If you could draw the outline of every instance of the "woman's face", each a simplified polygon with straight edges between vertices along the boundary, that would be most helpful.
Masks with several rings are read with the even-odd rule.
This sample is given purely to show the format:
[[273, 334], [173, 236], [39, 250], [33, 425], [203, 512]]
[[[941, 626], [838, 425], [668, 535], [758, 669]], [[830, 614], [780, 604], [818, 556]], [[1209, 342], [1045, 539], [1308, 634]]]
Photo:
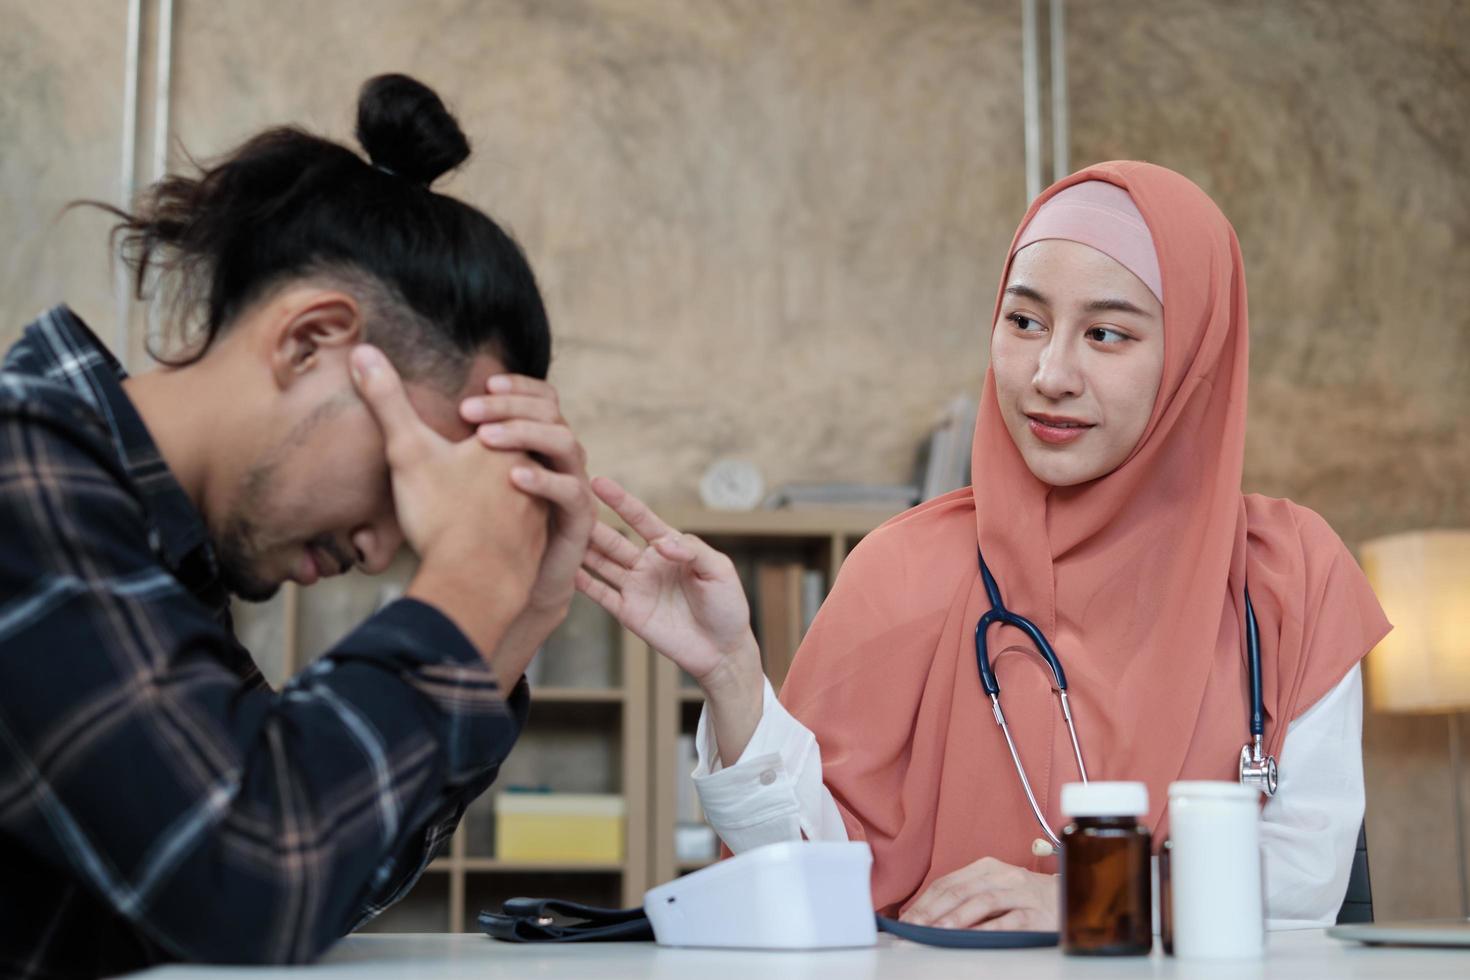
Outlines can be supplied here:
[[1128, 457], [1147, 425], [1161, 381], [1164, 359], [1163, 308], [1145, 283], [1112, 258], [1088, 246], [1065, 240], [1042, 240], [1024, 248], [1015, 255], [992, 336], [991, 363], [1000, 408], [1007, 430], [1034, 476], [1052, 486], [1074, 486], [1109, 474]]

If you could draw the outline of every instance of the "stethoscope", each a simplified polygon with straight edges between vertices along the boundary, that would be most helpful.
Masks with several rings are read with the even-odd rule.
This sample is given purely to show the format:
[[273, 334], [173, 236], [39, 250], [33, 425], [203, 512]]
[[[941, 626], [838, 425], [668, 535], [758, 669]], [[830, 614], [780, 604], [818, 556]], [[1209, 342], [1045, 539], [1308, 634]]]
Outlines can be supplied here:
[[[1082, 782], [1089, 782], [1069, 701], [1067, 681], [1061, 662], [1042, 631], [1027, 618], [1008, 610], [1003, 603], [997, 583], [977, 548], [980, 572], [991, 608], [979, 619], [975, 631], [975, 651], [982, 686], [990, 698], [995, 719], [1004, 736], [1021, 784], [1037, 821], [1054, 848], [1060, 849], [1060, 841], [1043, 816], [1005, 718], [1000, 702], [1000, 688], [991, 666], [986, 635], [990, 626], [999, 623], [1017, 628], [1028, 636], [1051, 671]], [[1254, 786], [1269, 797], [1275, 794], [1279, 782], [1276, 758], [1263, 752], [1264, 714], [1258, 625], [1247, 588], [1244, 594], [1246, 646], [1251, 700], [1249, 726], [1251, 741], [1242, 748], [1239, 763], [1239, 779], [1242, 784]]]

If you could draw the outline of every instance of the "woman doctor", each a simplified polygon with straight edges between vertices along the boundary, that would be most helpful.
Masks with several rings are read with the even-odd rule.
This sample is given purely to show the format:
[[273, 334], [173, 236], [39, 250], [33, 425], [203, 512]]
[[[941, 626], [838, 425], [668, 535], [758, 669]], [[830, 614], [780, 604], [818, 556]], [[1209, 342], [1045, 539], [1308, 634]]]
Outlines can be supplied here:
[[[648, 542], [643, 548], [601, 525], [578, 587], [700, 682], [706, 696], [695, 782], [709, 821], [733, 852], [780, 840], [867, 840], [874, 853], [873, 892], [877, 909], [912, 922], [952, 927], [1055, 929], [1056, 859], [1034, 843], [1045, 839], [977, 672], [975, 625], [992, 606], [976, 561], [982, 554], [1007, 609], [1033, 620], [1064, 667], [1079, 746], [1090, 779], [1146, 781], [1156, 842], [1167, 834], [1167, 784], [1176, 779], [1235, 779], [1252, 705], [1245, 645], [1247, 587], [1259, 631], [1265, 752], [1280, 759], [1280, 787], [1262, 808], [1268, 914], [1274, 925], [1330, 923], [1343, 897], [1363, 807], [1360, 659], [1390, 628], [1365, 579], [1342, 543], [1318, 515], [1288, 501], [1241, 494], [1247, 382], [1247, 295], [1239, 246], [1230, 224], [1199, 187], [1174, 172], [1141, 162], [1113, 162], [1084, 169], [1043, 192], [1020, 224], [1001, 281], [972, 456], [972, 485], [903, 513], [868, 535], [848, 559], [800, 649], [778, 700], [762, 674], [745, 598], [730, 560], [691, 535], [680, 535], [610, 480], [594, 481], [599, 496]], [[1081, 777], [1052, 676], [1027, 632], [993, 624], [984, 635], [1015, 748], [1048, 828], [1060, 830], [1059, 787]]]

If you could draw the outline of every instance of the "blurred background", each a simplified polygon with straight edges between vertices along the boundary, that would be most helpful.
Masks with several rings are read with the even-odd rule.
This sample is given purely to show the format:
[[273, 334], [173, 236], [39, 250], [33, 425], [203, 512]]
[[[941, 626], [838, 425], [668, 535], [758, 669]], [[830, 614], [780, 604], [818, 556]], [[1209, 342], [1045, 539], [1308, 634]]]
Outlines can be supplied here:
[[[40, 309], [64, 300], [141, 368], [148, 310], [119, 297], [104, 215], [60, 210], [78, 196], [119, 202], [169, 168], [220, 153], [264, 126], [290, 121], [350, 142], [357, 86], [375, 72], [406, 71], [436, 87], [457, 114], [475, 149], [464, 169], [437, 187], [489, 211], [522, 242], [545, 290], [557, 343], [552, 377], [598, 471], [669, 508], [694, 508], [707, 467], [725, 457], [751, 465], [769, 489], [790, 483], [908, 484], [940, 411], [955, 395], [977, 395], [986, 366], [986, 325], [1005, 251], [1030, 196], [1060, 173], [1109, 158], [1142, 158], [1177, 169], [1201, 184], [1236, 225], [1248, 269], [1253, 344], [1245, 490], [1289, 497], [1322, 513], [1351, 546], [1394, 531], [1470, 525], [1470, 9], [1466, 0], [694, 0], [249, 0], [0, 1], [0, 339], [7, 347]], [[634, 899], [669, 867], [655, 826], [671, 793], [667, 742], [695, 710], [684, 693], [665, 706], [651, 663], [581, 611], [560, 641], [565, 663], [609, 661], [559, 686], [613, 688], [608, 700], [569, 694], [517, 775], [527, 784], [556, 784], [549, 772], [611, 768], [617, 778], [564, 787], [624, 797], [627, 846], [592, 885], [555, 861], [516, 865], [464, 845], [426, 885], [429, 928], [446, 909], [451, 928], [502, 890]], [[1365, 736], [1373, 890], [1379, 918], [1457, 914], [1465, 867], [1457, 865], [1454, 795], [1446, 714], [1367, 713]], [[281, 598], [244, 616], [248, 636], [273, 677], [322, 649], [383, 596], [377, 584], [344, 583]], [[818, 551], [833, 541], [829, 575], [858, 525], [808, 528]], [[751, 524], [747, 543], [775, 539], [777, 529]]]

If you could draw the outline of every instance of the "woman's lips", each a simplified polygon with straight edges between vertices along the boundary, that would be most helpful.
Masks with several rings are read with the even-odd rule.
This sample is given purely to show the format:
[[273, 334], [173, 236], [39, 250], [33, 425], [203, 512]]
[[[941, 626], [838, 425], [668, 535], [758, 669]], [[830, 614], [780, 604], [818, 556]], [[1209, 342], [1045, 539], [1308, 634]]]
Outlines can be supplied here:
[[1027, 415], [1028, 425], [1031, 431], [1039, 440], [1052, 445], [1064, 445], [1075, 441], [1092, 428], [1092, 424], [1082, 423], [1074, 420], [1056, 419], [1043, 416]]

